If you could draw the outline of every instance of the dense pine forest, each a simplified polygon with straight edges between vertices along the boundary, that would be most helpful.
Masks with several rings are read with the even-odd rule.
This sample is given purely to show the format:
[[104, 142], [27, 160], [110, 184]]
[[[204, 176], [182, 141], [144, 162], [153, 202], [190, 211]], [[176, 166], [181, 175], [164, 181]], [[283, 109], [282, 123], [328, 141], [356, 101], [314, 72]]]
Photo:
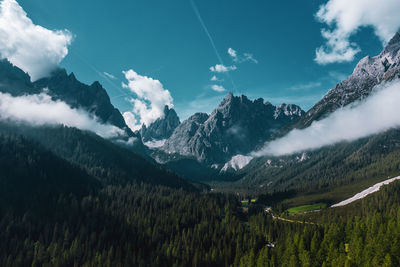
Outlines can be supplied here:
[[[26, 202], [18, 207], [15, 203], [7, 203], [7, 194], [0, 195], [2, 204], [0, 226], [0, 266], [7, 266], [398, 266], [400, 262], [400, 182], [384, 187], [381, 191], [362, 200], [343, 208], [331, 208], [315, 213], [292, 216], [295, 222], [283, 221], [264, 211], [264, 203], [256, 202], [245, 210], [236, 196], [229, 194], [192, 192], [175, 188], [135, 182], [131, 182], [123, 185], [91, 186], [85, 193], [68, 189], [46, 196], [47, 201], [42, 203]], [[32, 172], [29, 179], [45, 179], [46, 175]], [[13, 194], [22, 197], [27, 191], [18, 192], [18, 186]], [[24, 142], [18, 139], [21, 147]], [[33, 150], [31, 154], [40, 153]]]

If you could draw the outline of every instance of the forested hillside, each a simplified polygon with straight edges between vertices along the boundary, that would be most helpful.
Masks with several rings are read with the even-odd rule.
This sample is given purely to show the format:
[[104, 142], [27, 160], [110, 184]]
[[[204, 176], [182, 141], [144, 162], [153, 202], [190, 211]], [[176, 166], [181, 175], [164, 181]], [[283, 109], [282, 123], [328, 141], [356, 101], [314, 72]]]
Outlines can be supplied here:
[[[6, 211], [2, 211], [0, 223], [0, 265], [5, 266], [192, 266], [377, 266], [397, 266], [400, 262], [400, 209], [400, 182], [385, 187], [382, 191], [348, 207], [327, 210], [296, 219], [316, 223], [310, 224], [281, 221], [272, 217], [256, 204], [244, 213], [239, 202], [234, 196], [222, 194], [210, 194], [190, 193], [160, 186], [132, 184], [124, 186], [109, 186], [84, 196], [73, 194], [62, 194], [46, 205], [47, 217], [39, 216], [35, 209], [27, 209], [18, 213], [11, 207]], [[1, 195], [0, 199], [3, 204], [6, 198]]]
[[[109, 140], [104, 139], [90, 132], [83, 131], [73, 128], [62, 126], [36, 127], [20, 124], [0, 123], [0, 133], [7, 135], [19, 135], [38, 144], [44, 149], [51, 151], [54, 155], [87, 172], [90, 176], [104, 184], [123, 184], [135, 181], [148, 183], [159, 184], [191, 190], [195, 190], [193, 186], [170, 171], [166, 170], [150, 160], [145, 158], [130, 150], [129, 144], [119, 143], [114, 143]], [[37, 168], [47, 169], [48, 165], [41, 165]]]
[[[317, 150], [290, 156], [278, 157], [265, 157], [254, 160], [244, 169], [238, 175], [239, 180], [235, 183], [215, 184], [219, 189], [238, 192], [253, 195], [280, 191], [295, 190], [303, 194], [329, 192], [339, 188], [345, 193], [328, 196], [327, 201], [333, 202], [344, 199], [386, 178], [398, 175], [400, 167], [398, 159], [400, 154], [400, 130], [391, 130], [384, 133], [371, 137], [358, 140], [354, 142], [344, 142]], [[346, 187], [352, 190], [344, 189]]]

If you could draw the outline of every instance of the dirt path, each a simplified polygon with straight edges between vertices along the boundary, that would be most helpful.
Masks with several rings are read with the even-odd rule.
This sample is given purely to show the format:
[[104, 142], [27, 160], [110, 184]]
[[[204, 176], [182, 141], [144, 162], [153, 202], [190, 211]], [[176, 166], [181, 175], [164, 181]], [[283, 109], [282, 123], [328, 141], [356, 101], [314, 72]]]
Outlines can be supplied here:
[[283, 221], [293, 223], [297, 223], [306, 224], [313, 225], [317, 225], [317, 224], [313, 222], [309, 222], [294, 220], [289, 219], [277, 216], [272, 216], [273, 218], [274, 219]]

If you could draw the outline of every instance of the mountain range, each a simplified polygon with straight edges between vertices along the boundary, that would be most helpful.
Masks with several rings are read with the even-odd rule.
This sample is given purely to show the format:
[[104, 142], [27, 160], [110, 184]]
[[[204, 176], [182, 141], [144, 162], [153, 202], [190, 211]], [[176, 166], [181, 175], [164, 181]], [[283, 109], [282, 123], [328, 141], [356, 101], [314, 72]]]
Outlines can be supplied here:
[[[156, 140], [161, 141], [158, 150], [169, 155], [177, 155], [194, 158], [199, 162], [215, 168], [220, 168], [233, 157], [237, 155], [246, 154], [252, 151], [269, 139], [274, 133], [287, 126], [298, 121], [305, 113], [300, 107], [292, 104], [283, 104], [279, 106], [274, 106], [270, 102], [266, 102], [261, 98], [251, 101], [245, 95], [238, 96], [228, 93], [219, 105], [210, 115], [203, 113], [197, 113], [193, 115], [186, 120], [179, 124], [175, 111], [171, 116], [171, 110], [166, 108], [164, 118], [158, 120], [152, 124], [147, 128], [144, 126], [141, 131], [146, 134], [142, 140]], [[168, 129], [168, 131], [156, 131], [152, 129]], [[152, 131], [154, 133], [150, 138], [149, 135]], [[168, 126], [175, 126], [172, 132], [172, 127], [165, 127]], [[167, 133], [162, 135], [157, 132]]]
[[[130, 130], [119, 111], [112, 104], [105, 90], [98, 82], [88, 85], [79, 82], [73, 73], [69, 74], [63, 69], [57, 69], [48, 77], [31, 83], [29, 75], [5, 60], [0, 60], [0, 92], [18, 96], [29, 94], [39, 94], [45, 89], [52, 99], [62, 101], [74, 108], [80, 108], [100, 119], [102, 123], [114, 125], [125, 132], [124, 142], [133, 137], [137, 141], [124, 147], [151, 160], [149, 156], [173, 171], [187, 178], [196, 176], [195, 180], [217, 179], [222, 172], [233, 171], [233, 177], [258, 177], [271, 166], [269, 158], [254, 159], [247, 154], [260, 148], [264, 143], [293, 129], [307, 127], [314, 121], [322, 119], [336, 110], [368, 96], [376, 85], [400, 77], [400, 36], [398, 32], [377, 57], [364, 57], [357, 65], [352, 75], [329, 91], [316, 105], [306, 112], [294, 104], [283, 104], [275, 106], [261, 98], [252, 100], [243, 95], [236, 96], [229, 92], [211, 114], [197, 113], [181, 122], [174, 109], [167, 106], [164, 109], [164, 116], [147, 126], [143, 125], [141, 129], [135, 133]], [[304, 164], [311, 156], [307, 154], [294, 156], [302, 159], [298, 164]], [[30, 131], [25, 131], [36, 140], [41, 140]], [[122, 146], [122, 143], [114, 142], [114, 145]], [[80, 164], [79, 160], [75, 160], [73, 164]]]

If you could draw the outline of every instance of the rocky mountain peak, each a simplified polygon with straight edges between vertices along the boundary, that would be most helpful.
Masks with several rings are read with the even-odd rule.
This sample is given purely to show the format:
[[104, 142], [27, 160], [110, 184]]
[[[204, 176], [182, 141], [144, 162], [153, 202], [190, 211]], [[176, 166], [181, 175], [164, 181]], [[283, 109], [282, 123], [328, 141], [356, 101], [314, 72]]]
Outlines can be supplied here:
[[[127, 126], [120, 112], [112, 104], [106, 91], [99, 82], [95, 82], [90, 86], [80, 82], [73, 73], [68, 74], [66, 70], [62, 68], [55, 69], [48, 77], [40, 79], [34, 82], [31, 82], [29, 75], [6, 60], [0, 60], [0, 92], [9, 93], [15, 96], [25, 94], [38, 94], [42, 92], [44, 88], [47, 88], [46, 93], [51, 96], [54, 100], [59, 100], [64, 102], [73, 108], [77, 108], [82, 109], [95, 116], [103, 123], [107, 123], [115, 126], [125, 131], [127, 135], [126, 138], [137, 137]], [[141, 142], [136, 142], [137, 147], [137, 151], [141, 153], [143, 146]]]
[[293, 120], [299, 117], [302, 117], [305, 113], [299, 106], [292, 104], [281, 104], [280, 106], [276, 106], [274, 116], [275, 119], [277, 119], [281, 117], [285, 117], [289, 119], [289, 120]]
[[400, 31], [398, 31], [388, 43], [385, 48], [384, 51], [389, 52], [389, 51], [398, 50], [400, 47]]
[[1, 79], [0, 88], [0, 92], [7, 93], [15, 96], [27, 93], [39, 93], [32, 86], [29, 75], [14, 65], [6, 59], [0, 59], [0, 81]]
[[233, 92], [229, 92], [224, 98], [221, 103], [228, 102], [232, 101], [233, 97], [234, 97]]
[[199, 161], [207, 164], [224, 163], [235, 155], [241, 154], [245, 154], [251, 151], [257, 146], [265, 142], [275, 131], [297, 119], [305, 113], [300, 108], [294, 105], [284, 105], [276, 107], [260, 98], [253, 101], [249, 99], [245, 95], [235, 96], [231, 93], [228, 93], [214, 111], [209, 116], [203, 113], [195, 114], [176, 128], [174, 132], [161, 149], [168, 153], [177, 153], [186, 156], [194, 157]]
[[400, 34], [398, 31], [393, 38], [389, 42], [380, 54], [374, 57], [367, 56], [360, 60], [353, 72], [347, 79], [338, 84], [332, 89], [311, 109], [307, 113], [297, 126], [302, 127], [310, 125], [312, 121], [321, 119], [339, 108], [366, 97], [371, 93], [373, 88], [382, 82], [400, 78]]
[[164, 108], [164, 113], [162, 117], [157, 119], [156, 121], [152, 123], [148, 126], [143, 125], [140, 131], [142, 138], [143, 142], [158, 140], [163, 140], [169, 138], [173, 132], [180, 123], [179, 117], [173, 108], [170, 108], [166, 105]]

